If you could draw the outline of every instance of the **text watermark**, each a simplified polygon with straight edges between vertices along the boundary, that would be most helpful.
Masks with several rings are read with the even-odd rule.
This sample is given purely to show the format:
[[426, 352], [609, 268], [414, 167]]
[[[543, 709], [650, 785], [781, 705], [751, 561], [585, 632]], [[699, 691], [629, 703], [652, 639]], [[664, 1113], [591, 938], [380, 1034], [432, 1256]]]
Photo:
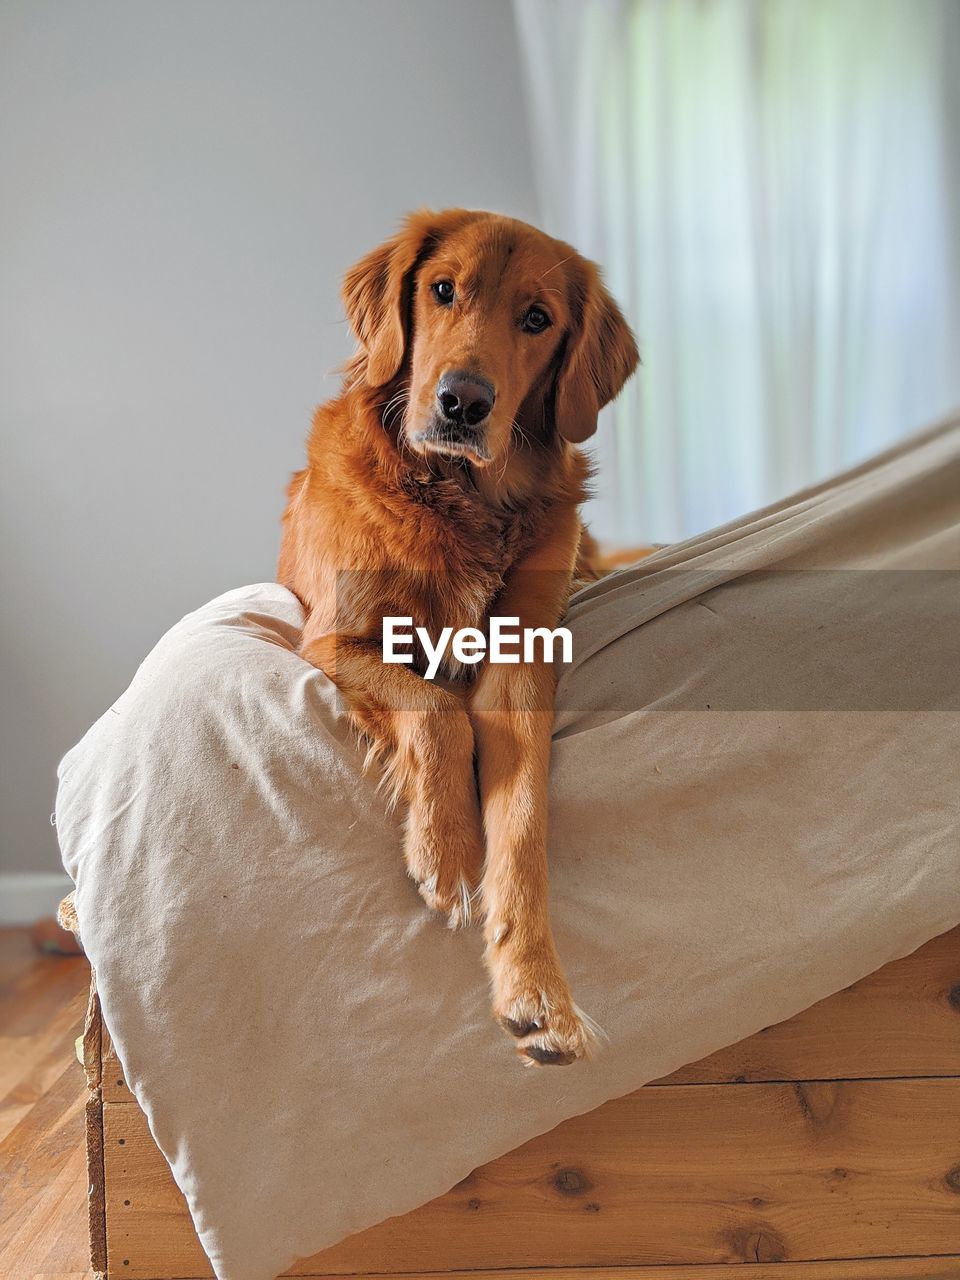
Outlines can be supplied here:
[[[414, 664], [414, 642], [419, 645], [426, 657], [425, 679], [433, 680], [441, 670], [449, 654], [456, 663], [469, 666], [485, 661], [498, 664], [529, 664], [537, 661], [571, 663], [573, 658], [573, 639], [569, 628], [520, 627], [520, 617], [490, 615], [486, 633], [478, 628], [466, 627], [458, 629], [448, 626], [442, 628], [435, 642], [425, 627], [414, 625], [411, 616], [387, 616], [383, 618], [382, 642], [383, 662], [390, 664]], [[559, 657], [554, 657], [559, 644]]]

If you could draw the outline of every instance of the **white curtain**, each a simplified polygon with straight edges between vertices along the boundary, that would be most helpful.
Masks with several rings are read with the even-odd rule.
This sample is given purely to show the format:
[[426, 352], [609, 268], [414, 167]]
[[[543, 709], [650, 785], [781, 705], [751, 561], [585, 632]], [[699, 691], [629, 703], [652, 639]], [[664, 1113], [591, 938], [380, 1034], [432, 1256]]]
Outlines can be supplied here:
[[750, 510], [860, 458], [960, 404], [960, 0], [515, 0], [545, 228], [598, 260], [637, 332], [645, 364], [598, 433], [599, 495], [588, 514], [595, 532], [611, 542], [673, 541]]

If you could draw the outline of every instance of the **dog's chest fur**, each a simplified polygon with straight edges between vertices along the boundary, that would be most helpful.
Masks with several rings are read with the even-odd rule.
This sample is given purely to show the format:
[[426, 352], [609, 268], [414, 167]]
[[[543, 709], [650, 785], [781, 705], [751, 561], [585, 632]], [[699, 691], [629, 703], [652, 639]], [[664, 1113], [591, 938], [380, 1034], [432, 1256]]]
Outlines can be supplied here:
[[[305, 643], [332, 632], [382, 643], [385, 617], [410, 618], [413, 628], [424, 627], [435, 645], [446, 628], [486, 631], [491, 614], [516, 614], [516, 605], [498, 607], [508, 580], [512, 589], [528, 555], [540, 542], [551, 505], [579, 500], [581, 475], [563, 454], [533, 455], [492, 479], [450, 461], [413, 459], [388, 439], [379, 420], [361, 412], [354, 414], [346, 402], [332, 402], [318, 411], [310, 446], [310, 467], [293, 478], [285, 521], [285, 540], [279, 568], [280, 579], [297, 592], [309, 612], [304, 632]], [[447, 661], [442, 673], [453, 678], [473, 678], [480, 668]], [[422, 672], [427, 664], [421, 647], [413, 665]]]
[[[385, 488], [375, 511], [367, 511], [364, 566], [337, 572], [337, 631], [382, 638], [384, 617], [411, 617], [413, 627], [424, 627], [435, 644], [445, 628], [475, 628], [483, 632], [507, 576], [530, 542], [532, 512], [496, 511], [461, 478], [409, 472]], [[441, 672], [451, 678], [473, 678], [476, 666], [461, 667], [448, 651]], [[414, 669], [425, 670], [427, 658], [421, 645], [414, 643]]]

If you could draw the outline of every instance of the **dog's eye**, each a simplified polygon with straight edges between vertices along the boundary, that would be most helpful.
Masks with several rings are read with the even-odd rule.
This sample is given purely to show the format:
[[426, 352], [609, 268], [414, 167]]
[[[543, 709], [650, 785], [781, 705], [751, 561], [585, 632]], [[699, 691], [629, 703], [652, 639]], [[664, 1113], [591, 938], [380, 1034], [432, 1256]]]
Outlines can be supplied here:
[[447, 306], [451, 305], [454, 299], [455, 293], [454, 287], [452, 282], [448, 280], [440, 280], [433, 283], [431, 287], [434, 295], [437, 301], [440, 305]]
[[540, 333], [550, 326], [551, 318], [543, 308], [538, 306], [531, 306], [525, 314], [522, 323], [523, 330], [530, 333]]

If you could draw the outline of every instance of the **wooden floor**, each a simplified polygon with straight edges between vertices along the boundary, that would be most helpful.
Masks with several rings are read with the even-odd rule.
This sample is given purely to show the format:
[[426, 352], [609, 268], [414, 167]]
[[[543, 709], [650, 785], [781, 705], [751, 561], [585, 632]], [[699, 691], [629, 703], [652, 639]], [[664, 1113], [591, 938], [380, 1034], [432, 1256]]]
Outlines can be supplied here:
[[76, 1060], [74, 1042], [81, 1030], [90, 971], [85, 959], [39, 955], [33, 948], [28, 930], [2, 929], [0, 933], [0, 1280], [89, 1280], [85, 1190], [86, 1178], [83, 1115], [87, 1087]]
[[[447, 1265], [478, 1280], [705, 1280], [732, 1277], [730, 1262], [746, 1263], [752, 1280], [960, 1280], [960, 929], [800, 1015], [558, 1131], [511, 1154], [415, 1214], [380, 1225], [325, 1254], [323, 1272], [426, 1272], [436, 1255], [420, 1248], [420, 1237], [460, 1242]], [[0, 1280], [89, 1280], [83, 1111], [87, 1089], [74, 1053], [86, 1003], [89, 972], [85, 960], [36, 955], [26, 930], [0, 930]], [[622, 1205], [595, 1187], [580, 1207], [566, 1148], [552, 1154], [566, 1181], [550, 1180], [565, 1206], [605, 1217], [602, 1258], [589, 1263], [535, 1235], [521, 1265], [486, 1277], [475, 1237], [482, 1214], [465, 1211], [496, 1200], [502, 1189], [488, 1171], [553, 1158], [539, 1150], [566, 1133], [568, 1146], [611, 1107], [651, 1112], [631, 1119], [658, 1180], [649, 1186], [635, 1170], [637, 1187]], [[150, 1197], [165, 1211], [166, 1237], [194, 1261], [165, 1275], [209, 1275], [182, 1206], [162, 1197], [177, 1194], [116, 1069], [105, 1078], [104, 1125], [128, 1125], [123, 1151], [131, 1155], [142, 1137], [141, 1170], [156, 1167]], [[730, 1158], [722, 1143], [750, 1127], [745, 1148], [773, 1165], [749, 1169], [752, 1193], [766, 1180], [772, 1185], [755, 1204], [803, 1249], [793, 1254], [759, 1231], [717, 1253], [714, 1209], [726, 1205]], [[653, 1193], [663, 1194], [668, 1173], [669, 1211], [661, 1215], [685, 1243], [699, 1246], [698, 1265], [650, 1266], [647, 1257], [629, 1253], [638, 1202], [655, 1218]], [[138, 1275], [130, 1227], [116, 1232], [110, 1275]], [[535, 1197], [545, 1194], [539, 1166], [530, 1177], [506, 1178]], [[111, 1185], [118, 1204], [132, 1203], [119, 1168]], [[822, 1229], [833, 1242], [825, 1253], [815, 1238]], [[695, 1212], [680, 1223], [677, 1214], [689, 1200]], [[670, 1253], [667, 1237], [658, 1242], [658, 1259]], [[524, 1220], [529, 1231], [540, 1219], [531, 1211]], [[742, 1100], [757, 1097], [745, 1120]], [[838, 1230], [845, 1248], [835, 1251]]]

